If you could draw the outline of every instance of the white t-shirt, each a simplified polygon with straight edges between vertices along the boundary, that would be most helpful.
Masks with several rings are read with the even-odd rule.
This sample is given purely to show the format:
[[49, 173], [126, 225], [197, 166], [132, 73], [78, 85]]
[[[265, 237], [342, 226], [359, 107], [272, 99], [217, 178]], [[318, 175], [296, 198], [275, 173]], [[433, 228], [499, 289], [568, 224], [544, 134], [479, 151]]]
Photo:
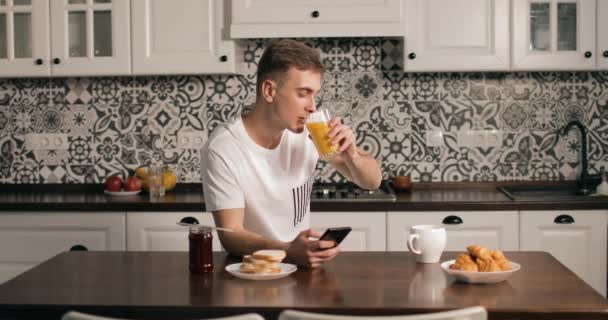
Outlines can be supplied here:
[[277, 147], [271, 150], [261, 147], [250, 138], [243, 124], [242, 117], [218, 128], [202, 149], [201, 164], [201, 173], [206, 210], [211, 211], [235, 208], [244, 208], [244, 228], [248, 230], [269, 238], [282, 241], [291, 241], [302, 231], [309, 228], [310, 196], [312, 188], [314, 171], [318, 160], [318, 155], [313, 143], [308, 137], [307, 131], [298, 134], [285, 130]]

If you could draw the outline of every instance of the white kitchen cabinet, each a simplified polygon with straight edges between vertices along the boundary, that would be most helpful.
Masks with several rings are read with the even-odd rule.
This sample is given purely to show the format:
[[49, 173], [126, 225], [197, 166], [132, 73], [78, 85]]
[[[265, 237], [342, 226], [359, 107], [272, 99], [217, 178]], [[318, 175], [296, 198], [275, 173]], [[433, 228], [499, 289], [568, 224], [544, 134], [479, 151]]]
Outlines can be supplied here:
[[50, 0], [8, 0], [0, 8], [0, 77], [48, 76], [123, 75], [130, 73], [130, 43], [129, 0], [66, 0], [62, 1]]
[[445, 211], [447, 212], [387, 212], [387, 251], [407, 251], [406, 241], [410, 233], [410, 226], [424, 224], [443, 225], [447, 233], [447, 241], [445, 251], [466, 251], [466, 247], [473, 244], [482, 245], [492, 249], [499, 249], [505, 251], [519, 251], [519, 219], [517, 211], [494, 211], [460, 212]]
[[[133, 53], [132, 58], [133, 74], [137, 75], [148, 74], [189, 74], [212, 73], [230, 73], [235, 72], [235, 61], [236, 57], [234, 41], [227, 39], [228, 22], [229, 18], [228, 2], [221, 0], [182, 0], [178, 1], [156, 0], [132, 0], [132, 35]], [[236, 1], [241, 4], [245, 1]]]
[[404, 63], [405, 71], [411, 72], [464, 71], [510, 71], [510, 62], [509, 45], [510, 41], [509, 14], [510, 9], [508, 0], [405, 0], [405, 20]]
[[522, 251], [545, 251], [550, 253], [605, 297], [606, 293], [606, 283], [608, 211], [604, 210], [591, 211], [575, 210], [567, 211], [550, 210], [546, 211], [520, 211], [520, 243]]
[[280, 0], [250, 0], [246, 1], [232, 1], [232, 22], [230, 32], [232, 38], [265, 38], [288, 37], [337, 37], [360, 36], [402, 36], [403, 22], [403, 5], [402, 0], [292, 0], [288, 1]]
[[597, 48], [596, 52], [597, 62], [597, 69], [602, 70], [608, 70], [608, 1], [604, 0], [598, 0], [597, 3]]
[[[185, 217], [193, 217], [197, 219], [201, 225], [206, 225], [215, 226], [212, 215], [213, 214], [206, 212], [127, 212], [127, 251], [189, 251], [188, 227], [179, 226], [175, 224]], [[216, 231], [213, 231], [213, 242], [212, 247], [214, 251], [221, 251], [221, 245]]]
[[333, 227], [351, 227], [352, 230], [340, 245], [342, 251], [386, 251], [386, 238], [385, 233], [386, 223], [386, 212], [322, 212], [311, 212], [311, 228], [322, 233], [328, 228]]
[[29, 269], [59, 253], [73, 249], [83, 249], [99, 251], [124, 251], [126, 247], [125, 236], [125, 212], [115, 212], [83, 213], [33, 212], [0, 213], [0, 283], [5, 281]]
[[541, 0], [537, 1], [521, 0], [513, 0], [513, 15], [512, 70], [591, 70], [595, 68], [596, 26], [596, 1], [586, 0]]

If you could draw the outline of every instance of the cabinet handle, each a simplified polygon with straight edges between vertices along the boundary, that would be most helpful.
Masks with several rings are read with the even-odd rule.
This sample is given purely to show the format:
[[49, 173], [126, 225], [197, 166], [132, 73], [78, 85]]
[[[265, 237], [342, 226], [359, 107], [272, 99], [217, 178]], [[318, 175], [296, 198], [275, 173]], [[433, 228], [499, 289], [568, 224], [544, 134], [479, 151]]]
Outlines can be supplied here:
[[413, 52], [409, 54], [408, 57], [411, 61], [412, 60], [416, 58], [416, 54]]
[[43, 59], [39, 59], [41, 58], [37, 59], [36, 58], [35, 63], [37, 65], [42, 65], [43, 63]]
[[603, 56], [607, 58], [608, 58], [608, 50], [607, 50], [603, 52]]
[[316, 10], [312, 12], [311, 15], [313, 18], [318, 18], [320, 15], [319, 11]]
[[455, 225], [464, 223], [463, 222], [463, 221], [460, 217], [452, 215], [445, 217], [442, 222], [444, 224]]
[[70, 251], [88, 251], [88, 248], [87, 247], [83, 245], [78, 244], [73, 246], [70, 249]]
[[199, 222], [196, 218], [189, 216], [185, 217], [180, 220], [181, 223], [192, 224], [199, 224]]
[[588, 52], [585, 52], [584, 56], [587, 58], [591, 58], [592, 57], [592, 53], [590, 51], [586, 51]]
[[226, 55], [222, 55], [221, 57], [220, 55], [220, 62], [226, 62], [228, 61], [228, 57]]
[[61, 60], [58, 58], [54, 58], [53, 61], [54, 64], [60, 64]]
[[559, 215], [554, 219], [554, 223], [559, 224], [571, 224], [575, 222], [574, 218], [572, 216], [568, 215]]

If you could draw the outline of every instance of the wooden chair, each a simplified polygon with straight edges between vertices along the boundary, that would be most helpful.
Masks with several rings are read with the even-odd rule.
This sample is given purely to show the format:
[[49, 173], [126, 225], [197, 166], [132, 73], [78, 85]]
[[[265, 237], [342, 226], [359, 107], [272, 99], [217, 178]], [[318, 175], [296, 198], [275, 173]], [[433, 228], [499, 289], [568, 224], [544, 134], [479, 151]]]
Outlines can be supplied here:
[[[125, 320], [127, 319], [100, 316], [83, 313], [75, 311], [68, 311], [62, 318], [62, 320]], [[217, 318], [212, 318], [207, 320], [265, 320], [262, 316], [256, 313], [248, 313], [246, 314]]]
[[278, 320], [487, 320], [487, 313], [486, 309], [480, 306], [475, 307], [472, 307], [443, 312], [419, 314], [390, 316], [362, 316], [340, 315], [313, 313], [291, 310], [286, 310], [281, 313]]

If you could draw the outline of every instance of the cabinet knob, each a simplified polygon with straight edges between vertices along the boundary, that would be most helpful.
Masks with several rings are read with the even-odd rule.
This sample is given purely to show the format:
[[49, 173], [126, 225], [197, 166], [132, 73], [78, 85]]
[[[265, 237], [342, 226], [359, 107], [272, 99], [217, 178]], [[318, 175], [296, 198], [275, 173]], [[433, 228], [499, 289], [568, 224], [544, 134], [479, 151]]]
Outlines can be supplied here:
[[574, 218], [572, 216], [568, 215], [559, 215], [554, 219], [554, 223], [559, 224], [571, 224], [575, 222]]
[[189, 216], [185, 217], [180, 220], [181, 223], [192, 224], [199, 224], [199, 222], [196, 218]]
[[87, 247], [83, 245], [78, 244], [73, 246], [70, 249], [70, 251], [88, 251]]
[[584, 55], [586, 58], [590, 58], [592, 57], [592, 53], [590, 51], [586, 51]]
[[60, 64], [61, 62], [62, 61], [58, 58], [54, 58], [53, 61], [54, 64]]
[[36, 58], [35, 63], [37, 65], [42, 65], [43, 63], [43, 59], [39, 59], [41, 58], [37, 59]]
[[459, 217], [454, 215], [450, 215], [450, 216], [445, 217], [442, 222], [444, 224], [455, 225], [464, 223], [463, 222], [463, 220]]
[[607, 58], [608, 58], [608, 50], [607, 50], [603, 52], [603, 56]]
[[320, 15], [319, 11], [316, 10], [312, 12], [311, 15], [313, 18], [318, 18]]
[[226, 55], [222, 55], [221, 57], [220, 55], [220, 61], [222, 62], [226, 62], [228, 61], [228, 57]]
[[408, 57], [411, 61], [412, 60], [416, 58], [416, 54], [413, 52], [411, 53], [409, 53]]

